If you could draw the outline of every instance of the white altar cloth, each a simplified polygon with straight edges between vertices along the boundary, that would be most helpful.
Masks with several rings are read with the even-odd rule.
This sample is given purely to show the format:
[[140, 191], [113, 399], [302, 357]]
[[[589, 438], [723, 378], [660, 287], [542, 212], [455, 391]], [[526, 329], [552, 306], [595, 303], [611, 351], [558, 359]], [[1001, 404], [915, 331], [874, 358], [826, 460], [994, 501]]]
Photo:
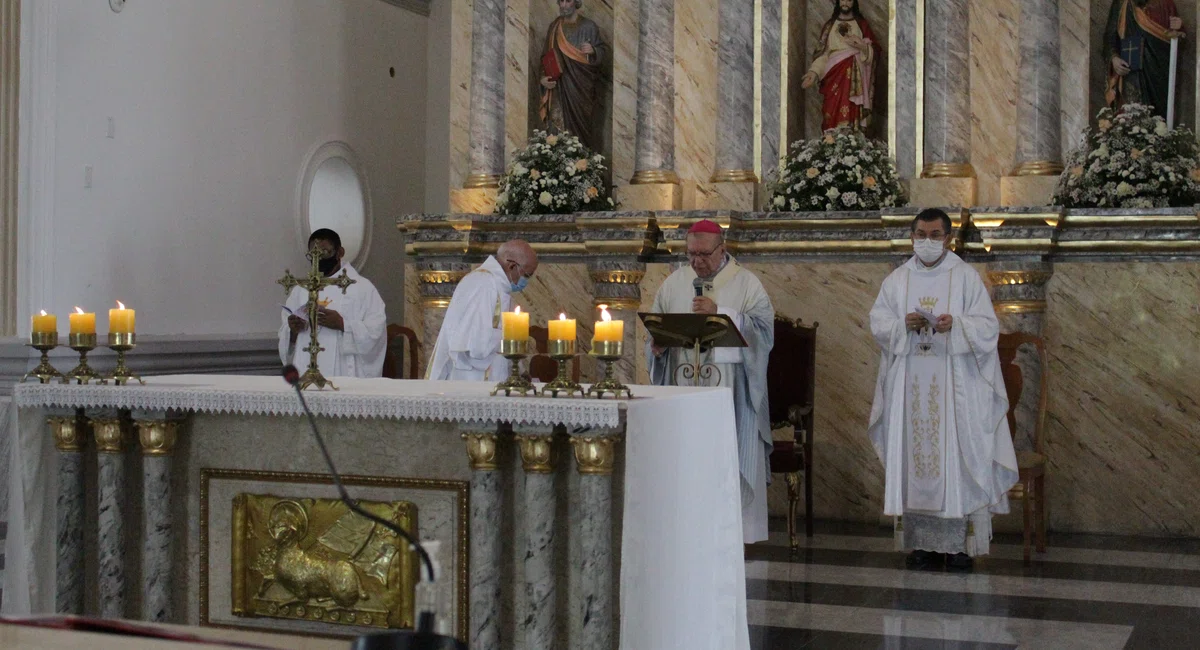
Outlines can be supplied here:
[[[732, 393], [726, 388], [632, 387], [636, 400], [604, 400], [489, 397], [492, 384], [481, 382], [439, 382], [338, 378], [339, 391], [306, 391], [306, 398], [316, 414], [325, 416], [460, 421], [494, 420], [533, 424], [563, 423], [573, 427], [617, 428], [625, 417], [626, 430], [623, 538], [613, 544], [622, 553], [620, 584], [620, 648], [642, 650], [673, 647], [721, 650], [749, 649], [736, 440]], [[24, 417], [17, 427], [17, 412], [50, 407], [116, 408], [239, 413], [249, 415], [298, 415], [301, 411], [289, 386], [275, 377], [178, 375], [152, 377], [146, 386], [89, 386], [18, 384], [14, 389], [13, 440], [8, 471], [10, 501], [3, 608], [5, 614], [50, 613], [54, 608], [56, 453], [42, 418]]]

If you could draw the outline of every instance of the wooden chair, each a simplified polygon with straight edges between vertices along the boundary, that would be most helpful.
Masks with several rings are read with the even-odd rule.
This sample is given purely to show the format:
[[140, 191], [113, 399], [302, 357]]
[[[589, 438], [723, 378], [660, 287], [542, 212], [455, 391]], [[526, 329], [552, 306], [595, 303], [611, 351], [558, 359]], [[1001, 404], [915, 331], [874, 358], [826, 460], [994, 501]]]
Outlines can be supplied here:
[[[418, 379], [419, 361], [419, 347], [416, 335], [412, 329], [396, 324], [389, 324], [386, 329], [387, 345], [382, 374], [383, 378], [396, 379]], [[405, 343], [407, 343], [407, 353], [409, 364], [407, 376], [402, 375], [403, 362], [405, 351]]]
[[[557, 363], [548, 354], [548, 328], [537, 326], [530, 326], [530, 336], [536, 342], [536, 353], [529, 358], [528, 373], [532, 380], [543, 383], [549, 383], [557, 377], [558, 371]], [[572, 381], [578, 382], [580, 377], [580, 366], [578, 355], [572, 362]]]
[[1020, 402], [1023, 388], [1022, 371], [1015, 361], [1018, 350], [1022, 345], [1032, 345], [1036, 350], [1041, 371], [1037, 411], [1032, 440], [1033, 451], [1017, 451], [1019, 482], [1010, 492], [1010, 496], [1021, 499], [1023, 503], [1023, 540], [1025, 565], [1031, 564], [1031, 548], [1036, 516], [1036, 547], [1039, 554], [1046, 551], [1046, 505], [1045, 478], [1047, 463], [1044, 447], [1044, 430], [1047, 408], [1048, 360], [1043, 340], [1037, 336], [1020, 333], [1000, 334], [998, 346], [999, 357], [1009, 404], [1007, 416], [1011, 432], [1015, 441], [1018, 432], [1016, 424], [1015, 412]]
[[775, 323], [775, 342], [769, 357], [767, 382], [771, 427], [775, 430], [791, 426], [794, 430], [794, 439], [790, 441], [776, 441], [770, 457], [770, 469], [773, 474], [782, 473], [787, 484], [789, 504], [788, 515], [788, 535], [793, 552], [799, 548], [796, 530], [796, 510], [800, 496], [799, 474], [803, 471], [805, 512], [805, 530], [807, 538], [813, 536], [813, 516], [812, 483], [816, 333], [818, 322], [809, 328], [799, 322], [777, 316]]

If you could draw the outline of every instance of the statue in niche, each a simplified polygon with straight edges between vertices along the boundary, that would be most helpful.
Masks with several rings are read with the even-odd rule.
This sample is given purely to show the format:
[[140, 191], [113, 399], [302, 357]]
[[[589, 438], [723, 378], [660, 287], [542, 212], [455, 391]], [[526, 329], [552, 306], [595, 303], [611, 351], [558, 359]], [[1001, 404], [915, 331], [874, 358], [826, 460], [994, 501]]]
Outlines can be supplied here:
[[823, 96], [823, 114], [822, 129], [827, 130], [846, 125], [856, 130], [864, 130], [871, 125], [875, 65], [881, 54], [881, 49], [868, 23], [861, 13], [858, 0], [835, 0], [832, 16], [823, 26], [812, 64], [802, 79], [801, 87], [807, 89], [820, 82], [819, 89]]
[[594, 152], [602, 151], [600, 118], [601, 114], [603, 67], [608, 51], [596, 23], [579, 14], [583, 0], [556, 0], [560, 15], [549, 26], [541, 60], [542, 74], [540, 81], [542, 93], [539, 109], [539, 116], [543, 129], [551, 133], [569, 132], [580, 138], [583, 144]]
[[1112, 0], [1105, 33], [1104, 58], [1110, 68], [1105, 96], [1108, 106], [1116, 108], [1129, 103], [1140, 103], [1152, 106], [1156, 115], [1166, 118], [1168, 108], [1171, 39], [1182, 36], [1182, 23], [1173, 0]]

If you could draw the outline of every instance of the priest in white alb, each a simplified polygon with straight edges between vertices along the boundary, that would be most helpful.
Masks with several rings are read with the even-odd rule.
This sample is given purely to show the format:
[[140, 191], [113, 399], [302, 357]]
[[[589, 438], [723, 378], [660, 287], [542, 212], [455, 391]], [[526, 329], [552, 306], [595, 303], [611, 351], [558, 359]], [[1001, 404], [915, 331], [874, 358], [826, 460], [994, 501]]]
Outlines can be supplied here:
[[[331, 229], [323, 228], [313, 232], [309, 239], [309, 249], [318, 246], [325, 255], [319, 263], [319, 269], [327, 277], [338, 276], [343, 269], [353, 282], [344, 293], [339, 286], [326, 286], [318, 293], [318, 343], [323, 349], [318, 355], [318, 363], [324, 375], [330, 377], [381, 377], [387, 347], [385, 304], [374, 285], [343, 259], [345, 252], [338, 234]], [[282, 324], [279, 331], [279, 350], [282, 364], [293, 364], [298, 356], [302, 366], [307, 363], [308, 326], [308, 291], [295, 286], [290, 293], [282, 311]]]
[[484, 263], [461, 280], [455, 290], [447, 310], [427, 370], [426, 379], [481, 381], [507, 376], [508, 361], [500, 355], [501, 331], [501, 313], [511, 311], [513, 293], [523, 291], [538, 267], [537, 253], [524, 240], [510, 240], [499, 247], [495, 255], [487, 258]]
[[[701, 364], [712, 363], [719, 369], [720, 385], [730, 387], [733, 391], [739, 462], [744, 543], [767, 540], [767, 485], [770, 479], [769, 455], [773, 445], [769, 418], [766, 383], [768, 358], [774, 343], [774, 308], [757, 276], [743, 267], [727, 252], [721, 227], [711, 220], [701, 220], [690, 229], [686, 238], [689, 265], [678, 269], [666, 279], [656, 295], [651, 311], [655, 313], [696, 313], [728, 315], [749, 345], [744, 348], [715, 348], [703, 353]], [[648, 356], [651, 384], [668, 385], [675, 382], [675, 370], [682, 364], [693, 364], [695, 351], [676, 348], [662, 349], [649, 342]]]
[[885, 469], [884, 514], [894, 516], [897, 550], [913, 550], [906, 561], [911, 568], [945, 567], [969, 571], [975, 556], [989, 553], [992, 514], [1008, 513], [1007, 492], [1018, 480], [1017, 462], [1006, 417], [1008, 404], [997, 352], [999, 325], [986, 287], [976, 271], [948, 248], [952, 224], [946, 212], [931, 208], [918, 213], [911, 226], [915, 256], [887, 277], [870, 314], [871, 331], [882, 352], [868, 434]]

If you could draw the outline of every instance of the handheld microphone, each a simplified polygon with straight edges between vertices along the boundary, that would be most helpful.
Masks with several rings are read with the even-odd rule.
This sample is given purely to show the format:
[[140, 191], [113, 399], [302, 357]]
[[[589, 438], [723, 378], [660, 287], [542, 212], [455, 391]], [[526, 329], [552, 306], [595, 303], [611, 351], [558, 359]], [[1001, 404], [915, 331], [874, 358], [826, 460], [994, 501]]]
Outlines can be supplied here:
[[[342, 501], [350, 511], [386, 528], [408, 543], [410, 551], [417, 552], [426, 570], [430, 585], [434, 584], [435, 578], [433, 564], [425, 548], [405, 530], [395, 523], [367, 511], [350, 498], [343, 484], [316, 424], [315, 417], [309, 408], [300, 387], [300, 373], [294, 365], [288, 364], [282, 368], [282, 376], [295, 390], [310, 426]], [[352, 650], [467, 650], [466, 645], [451, 637], [434, 633], [435, 614], [429, 611], [418, 612], [418, 619], [415, 632], [404, 631], [373, 633], [358, 637], [352, 645]]]
[[705, 282], [702, 278], [698, 277], [693, 280], [693, 285], [695, 293], [695, 297], [702, 297], [704, 290]]

